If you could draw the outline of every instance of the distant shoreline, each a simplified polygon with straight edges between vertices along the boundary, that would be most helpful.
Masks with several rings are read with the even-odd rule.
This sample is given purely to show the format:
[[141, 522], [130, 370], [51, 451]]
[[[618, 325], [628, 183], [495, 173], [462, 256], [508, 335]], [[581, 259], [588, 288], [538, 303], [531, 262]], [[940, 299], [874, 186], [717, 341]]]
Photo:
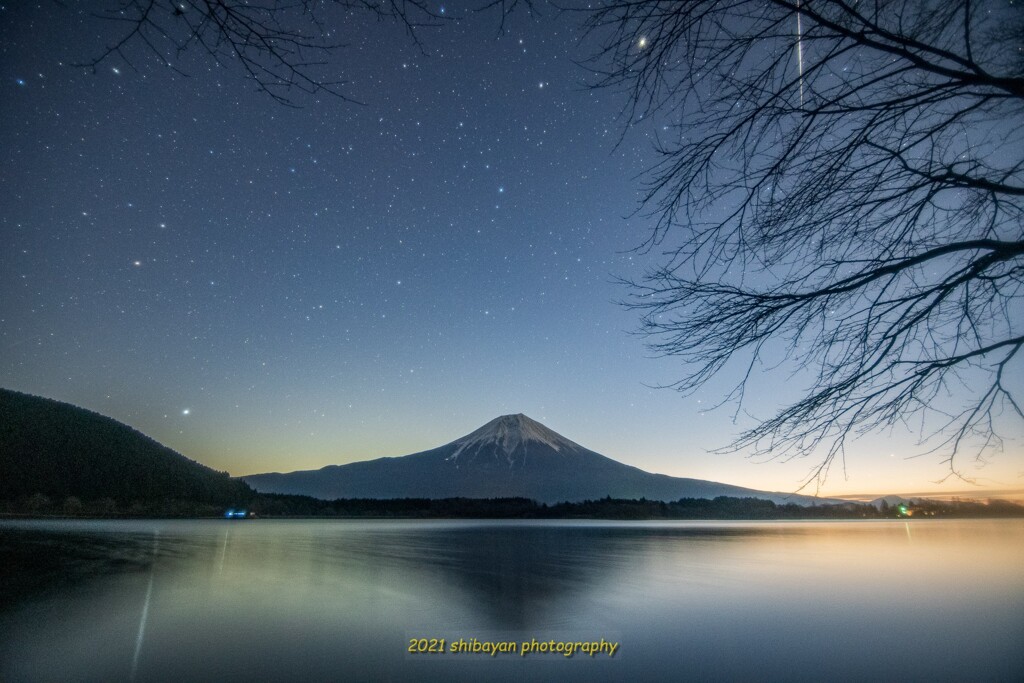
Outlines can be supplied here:
[[78, 502], [73, 512], [52, 502], [48, 509], [30, 508], [28, 501], [0, 503], [0, 519], [224, 519], [228, 510], [242, 511], [248, 519], [231, 518], [237, 523], [258, 519], [517, 519], [521, 520], [570, 519], [624, 521], [691, 520], [726, 521], [916, 519], [1024, 518], [1024, 506], [1012, 501], [991, 499], [986, 502], [979, 501], [914, 499], [900, 504], [847, 502], [805, 506], [793, 503], [781, 504], [758, 498], [717, 497], [713, 499], [685, 498], [673, 502], [608, 498], [550, 505], [523, 498], [472, 499], [468, 498], [427, 499], [340, 499], [329, 501], [309, 497], [277, 494], [258, 494], [251, 500], [225, 509], [184, 501], [136, 501], [120, 505], [108, 499], [102, 513], [89, 512], [95, 508], [88, 502]]

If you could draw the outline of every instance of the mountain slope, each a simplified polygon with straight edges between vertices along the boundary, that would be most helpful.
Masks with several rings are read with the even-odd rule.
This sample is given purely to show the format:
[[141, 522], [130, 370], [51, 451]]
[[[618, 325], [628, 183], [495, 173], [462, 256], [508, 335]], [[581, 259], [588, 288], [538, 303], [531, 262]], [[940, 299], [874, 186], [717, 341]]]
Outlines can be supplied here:
[[175, 500], [221, 505], [233, 505], [251, 498], [254, 494], [244, 483], [190, 460], [133, 429], [112, 419], [72, 405], [0, 388], [0, 500], [10, 500], [39, 493], [57, 500], [72, 496], [85, 500], [109, 498], [117, 502]]
[[673, 501], [684, 497], [711, 498], [719, 496], [751, 497], [804, 504], [815, 501], [811, 497], [758, 491], [709, 481], [654, 474], [618, 462], [583, 447], [522, 414], [499, 417], [473, 432], [444, 446], [406, 456], [325, 467], [319, 470], [248, 475], [241, 478], [259, 492], [299, 494], [325, 499], [344, 498], [369, 498], [524, 497], [547, 503], [600, 499], [605, 497]]

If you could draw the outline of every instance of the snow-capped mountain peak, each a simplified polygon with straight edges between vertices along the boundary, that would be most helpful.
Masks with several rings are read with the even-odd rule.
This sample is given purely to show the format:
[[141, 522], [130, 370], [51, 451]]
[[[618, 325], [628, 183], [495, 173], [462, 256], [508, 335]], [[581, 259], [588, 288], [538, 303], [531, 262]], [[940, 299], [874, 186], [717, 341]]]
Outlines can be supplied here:
[[509, 456], [521, 446], [527, 447], [532, 443], [543, 444], [558, 452], [578, 450], [582, 447], [543, 425], [520, 413], [518, 414], [500, 416], [473, 432], [451, 443], [458, 448], [446, 459], [453, 460], [466, 451], [478, 451], [486, 447], [493, 447]]

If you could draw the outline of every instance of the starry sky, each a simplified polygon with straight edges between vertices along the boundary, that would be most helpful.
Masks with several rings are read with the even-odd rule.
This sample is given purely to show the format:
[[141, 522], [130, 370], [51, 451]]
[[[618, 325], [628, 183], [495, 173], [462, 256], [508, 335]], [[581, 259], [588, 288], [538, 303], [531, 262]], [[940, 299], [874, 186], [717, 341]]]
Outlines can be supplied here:
[[[176, 55], [173, 69], [139, 46], [89, 69], [71, 66], [98, 56], [117, 28], [71, 6], [19, 3], [0, 8], [0, 386], [73, 403], [125, 422], [195, 460], [235, 475], [311, 468], [426, 450], [458, 438], [500, 414], [522, 412], [589, 448], [642, 469], [774, 490], [796, 490], [816, 460], [757, 463], [740, 454], [713, 454], [750, 421], [727, 408], [703, 412], [720, 399], [729, 377], [710, 383], [703, 394], [686, 397], [655, 387], [678, 378], [678, 360], [653, 357], [636, 334], [637, 314], [616, 304], [628, 294], [615, 279], [638, 277], [658, 256], [631, 251], [650, 233], [650, 220], [636, 210], [643, 173], [655, 160], [652, 142], [663, 122], [653, 119], [630, 125], [622, 118], [623, 94], [589, 88], [577, 16], [515, 14], [501, 27], [498, 15], [464, 13], [420, 33], [420, 47], [397, 25], [362, 14], [342, 17], [332, 30], [346, 46], [331, 57], [354, 103], [330, 96], [299, 97], [294, 108], [276, 103], [230, 67], [219, 67], [197, 51]], [[965, 489], [963, 481], [933, 484], [946, 473], [937, 457], [915, 458], [915, 434], [869, 434], [848, 448], [846, 476], [837, 469], [821, 493], [918, 492]], [[1020, 488], [1024, 459], [1017, 451], [973, 473], [991, 489]], [[745, 410], [767, 417], [775, 379], [755, 378]]]

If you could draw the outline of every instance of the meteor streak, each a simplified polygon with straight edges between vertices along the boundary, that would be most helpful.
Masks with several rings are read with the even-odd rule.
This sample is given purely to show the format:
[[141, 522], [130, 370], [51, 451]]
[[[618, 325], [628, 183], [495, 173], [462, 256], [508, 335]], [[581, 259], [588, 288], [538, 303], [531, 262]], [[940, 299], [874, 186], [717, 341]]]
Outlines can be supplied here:
[[803, 61], [802, 46], [802, 28], [800, 6], [800, 0], [797, 0], [796, 6], [797, 10], [796, 23], [796, 46], [798, 66], [798, 74], [800, 98], [800, 103], [802, 107], [804, 103]]

